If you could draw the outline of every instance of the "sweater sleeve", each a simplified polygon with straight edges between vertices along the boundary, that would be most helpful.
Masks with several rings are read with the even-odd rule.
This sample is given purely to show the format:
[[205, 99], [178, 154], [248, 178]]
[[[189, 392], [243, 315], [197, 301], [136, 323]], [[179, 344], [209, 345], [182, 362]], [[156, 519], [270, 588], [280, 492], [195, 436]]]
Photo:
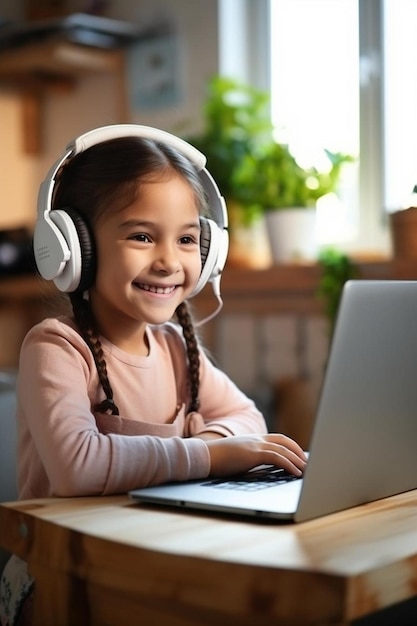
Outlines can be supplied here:
[[136, 487], [165, 482], [207, 477], [210, 465], [208, 448], [202, 440], [177, 437], [165, 438], [153, 436], [131, 436], [116, 434], [103, 434], [99, 432], [91, 409], [90, 390], [98, 385], [96, 369], [90, 351], [76, 331], [56, 320], [49, 320], [35, 327], [28, 334], [22, 346], [18, 382], [19, 462], [19, 497], [76, 496], [122, 493]]

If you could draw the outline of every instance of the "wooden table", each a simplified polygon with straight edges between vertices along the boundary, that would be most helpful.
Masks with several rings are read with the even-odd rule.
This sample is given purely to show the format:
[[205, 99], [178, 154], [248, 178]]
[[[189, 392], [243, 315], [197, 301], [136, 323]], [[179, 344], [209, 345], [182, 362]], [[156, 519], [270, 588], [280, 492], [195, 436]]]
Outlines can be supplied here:
[[37, 582], [35, 600], [36, 624], [44, 626], [103, 625], [189, 626], [206, 625], [226, 626], [317, 625], [340, 625], [417, 595], [417, 490], [298, 525], [260, 522], [185, 511], [167, 510], [132, 503], [126, 496], [36, 500], [2, 504], [0, 508], [0, 544], [26, 559]]

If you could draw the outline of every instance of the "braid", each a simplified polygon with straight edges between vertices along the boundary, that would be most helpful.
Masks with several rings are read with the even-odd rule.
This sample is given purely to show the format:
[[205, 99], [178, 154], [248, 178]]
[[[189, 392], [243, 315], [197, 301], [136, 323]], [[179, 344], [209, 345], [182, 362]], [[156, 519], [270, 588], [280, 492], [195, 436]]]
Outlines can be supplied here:
[[176, 316], [181, 326], [186, 343], [186, 347], [189, 365], [189, 374], [191, 398], [191, 403], [188, 411], [198, 411], [200, 403], [199, 398], [199, 370], [200, 362], [198, 345], [191, 317], [186, 303], [182, 302], [176, 309]]
[[91, 313], [88, 300], [85, 299], [82, 294], [75, 293], [71, 293], [70, 298], [73, 310], [75, 320], [80, 330], [81, 334], [92, 352], [101, 385], [106, 396], [105, 400], [95, 406], [94, 409], [100, 412], [106, 412], [110, 411], [112, 415], [119, 415], [119, 411], [113, 399], [113, 392], [108, 378], [107, 369], [100, 340], [99, 339]]

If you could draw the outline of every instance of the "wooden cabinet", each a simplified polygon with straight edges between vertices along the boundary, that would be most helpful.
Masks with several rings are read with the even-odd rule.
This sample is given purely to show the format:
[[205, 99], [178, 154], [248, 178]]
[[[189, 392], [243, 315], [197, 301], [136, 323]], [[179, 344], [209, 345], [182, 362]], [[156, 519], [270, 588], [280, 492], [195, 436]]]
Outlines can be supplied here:
[[[251, 270], [233, 267], [229, 267], [225, 270], [222, 280], [221, 289], [224, 305], [221, 313], [210, 322], [203, 327], [204, 341], [211, 350], [215, 346], [218, 323], [227, 314], [243, 312], [249, 315], [258, 316], [278, 314], [282, 313], [307, 316], [322, 315], [322, 304], [316, 295], [320, 271], [319, 265], [310, 265], [278, 265], [265, 270]], [[0, 279], [0, 332], [8, 336], [9, 350], [0, 350], [0, 367], [17, 367], [18, 354], [22, 337], [32, 325], [47, 315], [54, 315], [56, 311], [56, 301], [65, 297], [57, 291], [53, 284], [45, 281], [36, 276], [22, 276]], [[417, 269], [408, 264], [398, 267], [393, 263], [387, 262], [358, 264], [359, 276], [363, 278], [385, 279], [390, 278], [417, 278]], [[195, 317], [201, 320], [215, 310], [217, 302], [212, 293], [211, 286], [207, 285], [204, 289], [192, 302]], [[11, 318], [17, 327], [16, 334], [13, 339], [5, 326]]]
[[[250, 392], [250, 386], [244, 384], [227, 366], [233, 361], [246, 373], [251, 367], [257, 374], [255, 387], [261, 387], [266, 382], [261, 373], [265, 352], [273, 353], [284, 350], [283, 359], [297, 361], [303, 349], [302, 344], [308, 342], [306, 328], [313, 326], [310, 334], [316, 335], [315, 325], [323, 326], [323, 304], [317, 296], [317, 289], [321, 270], [317, 264], [305, 265], [278, 265], [265, 270], [250, 270], [230, 266], [225, 270], [222, 280], [221, 291], [224, 304], [221, 313], [198, 329], [204, 344], [221, 368], [225, 370], [245, 392]], [[34, 275], [0, 279], [0, 368], [17, 368], [21, 341], [31, 326], [45, 317], [58, 314], [67, 298], [58, 292], [54, 285]], [[279, 398], [279, 412], [275, 404], [270, 408], [269, 421], [270, 429], [285, 432], [307, 447], [314, 420], [316, 406], [323, 370], [320, 360], [327, 355], [328, 336], [321, 332], [309, 349], [315, 353], [318, 364], [317, 372], [311, 371], [304, 377], [294, 370], [292, 375], [278, 378], [269, 383], [268, 397]], [[260, 354], [247, 358], [247, 345], [252, 341], [255, 345], [259, 338], [247, 336], [251, 329], [242, 337], [235, 321], [242, 317], [252, 320], [251, 328], [258, 336], [266, 320], [291, 320], [299, 336], [292, 341], [284, 341], [284, 346], [266, 345], [269, 340], [266, 332], [261, 338]], [[358, 277], [368, 279], [417, 279], [417, 264], [387, 261], [357, 264]], [[211, 314], [219, 306], [208, 284], [201, 293], [191, 301], [194, 317], [200, 320]], [[229, 363], [223, 363], [218, 349], [226, 339], [230, 341], [227, 328], [239, 336], [231, 348], [227, 348]], [[281, 329], [276, 332], [282, 335]]]
[[[265, 270], [253, 270], [227, 266], [222, 278], [221, 289], [223, 301], [222, 315], [233, 313], [245, 312], [258, 317], [274, 314], [288, 314], [310, 316], [323, 314], [323, 304], [317, 296], [317, 291], [321, 270], [318, 264], [275, 265]], [[390, 279], [396, 277], [417, 277], [417, 268], [410, 267], [409, 265], [398, 267], [392, 261], [385, 261], [357, 263], [358, 277], [370, 279]], [[216, 302], [209, 284], [192, 302], [198, 318], [205, 318], [216, 308]], [[205, 333], [211, 348], [216, 332], [216, 327], [219, 317], [215, 317], [213, 321], [208, 323]]]

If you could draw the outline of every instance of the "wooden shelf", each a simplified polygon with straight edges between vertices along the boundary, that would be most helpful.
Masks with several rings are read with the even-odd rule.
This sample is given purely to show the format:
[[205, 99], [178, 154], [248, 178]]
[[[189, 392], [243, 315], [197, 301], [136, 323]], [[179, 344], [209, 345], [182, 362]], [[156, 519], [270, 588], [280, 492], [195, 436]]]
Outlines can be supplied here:
[[[100, 49], [58, 40], [46, 41], [0, 52], [0, 81], [20, 90], [22, 100], [22, 133], [25, 153], [38, 154], [42, 148], [42, 103], [47, 92], [66, 91], [75, 87], [77, 80], [90, 74], [106, 73], [116, 75], [121, 82], [120, 92], [124, 93], [126, 89], [124, 77], [124, 54], [122, 49]], [[122, 98], [120, 117], [122, 122], [127, 118], [126, 98]]]
[[122, 54], [122, 50], [104, 50], [75, 44], [68, 42], [47, 40], [49, 41], [0, 52], [0, 79], [16, 84], [26, 80], [37, 81], [46, 87], [57, 82], [77, 79], [83, 75], [100, 72], [110, 72], [119, 71]]

